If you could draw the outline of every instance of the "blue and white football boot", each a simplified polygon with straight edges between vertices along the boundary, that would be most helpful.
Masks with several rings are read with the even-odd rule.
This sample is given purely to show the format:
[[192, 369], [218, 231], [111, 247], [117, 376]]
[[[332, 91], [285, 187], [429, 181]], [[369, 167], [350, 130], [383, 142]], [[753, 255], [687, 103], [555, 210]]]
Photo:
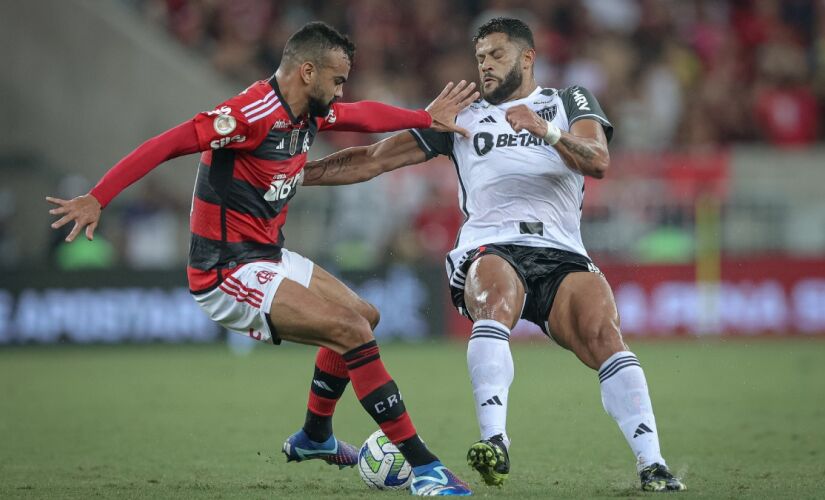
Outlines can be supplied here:
[[337, 439], [333, 436], [323, 443], [312, 441], [302, 428], [292, 435], [284, 442], [282, 450], [286, 457], [288, 462], [300, 462], [313, 459], [320, 459], [331, 465], [336, 465], [341, 469], [345, 467], [354, 467], [358, 462], [358, 451], [353, 445]]
[[410, 486], [411, 495], [422, 496], [469, 496], [473, 494], [468, 485], [461, 480], [456, 476], [439, 461], [436, 461], [429, 464], [413, 468], [413, 480]]

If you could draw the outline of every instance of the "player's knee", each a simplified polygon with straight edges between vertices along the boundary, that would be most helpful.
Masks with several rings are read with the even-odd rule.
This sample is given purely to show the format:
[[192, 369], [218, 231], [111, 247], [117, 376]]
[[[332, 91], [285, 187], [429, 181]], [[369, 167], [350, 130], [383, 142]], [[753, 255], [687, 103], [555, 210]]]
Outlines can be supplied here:
[[513, 303], [512, 299], [500, 294], [491, 293], [480, 297], [475, 297], [465, 300], [471, 317], [475, 320], [487, 319], [497, 321], [509, 327], [513, 325], [517, 320], [520, 312]]
[[373, 305], [365, 301], [362, 301], [360, 313], [368, 322], [372, 330], [375, 330], [380, 320], [380, 313], [377, 308]]
[[619, 328], [617, 323], [610, 321], [605, 321], [601, 322], [594, 322], [583, 327], [580, 333], [582, 342], [589, 354], [594, 369], [598, 369], [601, 363], [615, 353], [625, 349]]
[[374, 339], [369, 321], [356, 311], [347, 308], [343, 308], [336, 318], [334, 324], [330, 333], [332, 337], [333, 342], [341, 346], [344, 352], [355, 348]]

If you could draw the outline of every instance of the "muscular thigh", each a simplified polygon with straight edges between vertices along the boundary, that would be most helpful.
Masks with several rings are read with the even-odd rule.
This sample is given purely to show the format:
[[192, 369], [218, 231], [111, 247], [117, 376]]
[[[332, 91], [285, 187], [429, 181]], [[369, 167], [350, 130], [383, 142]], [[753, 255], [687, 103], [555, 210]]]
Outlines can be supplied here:
[[374, 328], [378, 322], [378, 312], [376, 308], [364, 300], [343, 283], [328, 272], [316, 264], [313, 269], [312, 278], [309, 285], [309, 289], [320, 296], [328, 300], [339, 304], [354, 310], [368, 321]]
[[278, 289], [270, 308], [270, 320], [278, 337], [283, 340], [327, 347], [341, 353], [345, 352], [354, 345], [359, 345], [371, 339], [371, 332], [366, 320], [351, 308], [326, 298], [311, 289], [289, 279], [284, 279]]
[[513, 328], [519, 319], [525, 299], [525, 289], [520, 277], [510, 263], [501, 256], [491, 253], [482, 255], [470, 266], [465, 284], [464, 297], [468, 312], [474, 320], [485, 319], [492, 319], [500, 322], [508, 327]]
[[616, 352], [624, 348], [619, 329], [619, 317], [612, 291], [603, 275], [591, 272], [575, 272], [567, 275], [558, 288], [548, 320], [550, 331], [553, 337], [561, 346], [571, 350], [588, 366], [598, 367], [603, 358], [609, 357], [609, 352]]

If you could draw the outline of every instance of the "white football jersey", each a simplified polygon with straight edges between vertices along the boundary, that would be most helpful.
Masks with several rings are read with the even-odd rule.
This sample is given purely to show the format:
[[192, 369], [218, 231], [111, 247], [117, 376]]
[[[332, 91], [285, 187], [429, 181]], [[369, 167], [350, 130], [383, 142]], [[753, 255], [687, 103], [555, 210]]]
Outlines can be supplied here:
[[509, 107], [524, 104], [565, 132], [579, 119], [592, 119], [601, 123], [609, 140], [612, 135], [612, 126], [591, 93], [582, 87], [574, 86], [559, 90], [538, 88], [525, 98], [496, 105], [480, 99], [459, 113], [456, 123], [470, 132], [469, 140], [458, 134], [419, 130], [411, 131], [428, 158], [441, 154], [450, 156], [456, 166], [459, 184], [458, 189], [459, 204], [466, 219], [457, 237], [456, 246], [447, 257], [448, 274], [461, 265], [468, 252], [482, 245], [495, 243], [554, 248], [587, 255], [581, 239], [580, 222], [584, 191], [584, 176], [567, 167], [554, 147], [525, 131], [517, 134], [504, 118]]

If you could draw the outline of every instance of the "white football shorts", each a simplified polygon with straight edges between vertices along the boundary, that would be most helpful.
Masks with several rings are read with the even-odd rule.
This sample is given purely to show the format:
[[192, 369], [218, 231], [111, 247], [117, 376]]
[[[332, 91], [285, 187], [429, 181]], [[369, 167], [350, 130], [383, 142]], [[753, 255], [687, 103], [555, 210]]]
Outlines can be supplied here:
[[244, 264], [225, 277], [223, 282], [216, 288], [206, 293], [193, 295], [195, 300], [211, 319], [230, 331], [269, 343], [281, 343], [277, 336], [272, 333], [267, 317], [278, 289], [284, 278], [295, 281], [305, 287], [309, 286], [314, 266], [313, 262], [297, 253], [283, 249], [281, 262], [261, 261]]

